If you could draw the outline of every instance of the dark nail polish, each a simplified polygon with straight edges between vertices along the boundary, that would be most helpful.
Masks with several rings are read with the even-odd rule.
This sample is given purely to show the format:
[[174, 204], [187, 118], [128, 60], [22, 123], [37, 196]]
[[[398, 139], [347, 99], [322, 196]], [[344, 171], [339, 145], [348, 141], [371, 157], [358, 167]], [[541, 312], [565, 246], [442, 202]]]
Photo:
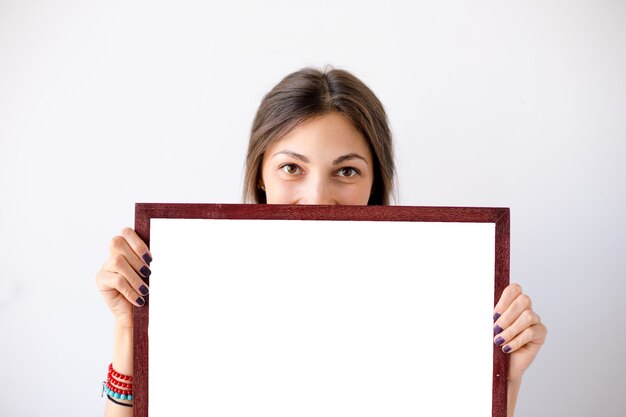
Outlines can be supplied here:
[[500, 316], [501, 318], [501, 314], [500, 314], [496, 312], [493, 317], [493, 321], [495, 322]]
[[145, 301], [140, 297], [138, 297], [136, 301], [140, 306], [143, 306], [145, 303]]
[[141, 287], [139, 289], [142, 295], [147, 295], [149, 291], [148, 290], [146, 286], [145, 285], [141, 285]]
[[512, 350], [510, 346], [509, 347], [508, 345], [504, 347], [503, 350], [504, 353], [508, 353]]
[[496, 335], [502, 332], [504, 330], [498, 325], [497, 324], [494, 328], [494, 335]]
[[496, 345], [500, 346], [505, 342], [504, 338], [500, 337], [498, 337], [495, 341]]
[[152, 257], [147, 253], [145, 253], [142, 257], [144, 261], [148, 264], [150, 264], [152, 261]]
[[144, 266], [141, 267], [140, 271], [144, 276], [145, 277], [149, 277], [151, 273], [151, 271], [148, 267]]

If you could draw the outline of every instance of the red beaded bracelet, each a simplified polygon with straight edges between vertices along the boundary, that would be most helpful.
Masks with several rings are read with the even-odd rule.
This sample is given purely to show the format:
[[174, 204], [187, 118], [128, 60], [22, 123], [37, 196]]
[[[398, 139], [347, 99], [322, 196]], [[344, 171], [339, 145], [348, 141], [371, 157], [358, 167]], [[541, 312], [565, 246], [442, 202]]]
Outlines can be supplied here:
[[110, 381], [107, 381], [106, 386], [109, 390], [115, 393], [117, 393], [121, 395], [127, 395], [125, 396], [132, 395], [132, 389], [125, 390], [123, 389], [118, 388], [112, 385]]
[[123, 383], [109, 376], [108, 378], [108, 382], [109, 382], [118, 388], [123, 389], [128, 389], [132, 388], [132, 384], [130, 383]]
[[119, 373], [120, 372], [115, 371], [111, 363], [108, 369], [107, 381], [103, 381], [103, 394], [106, 393], [109, 399], [116, 398], [114, 399], [131, 400], [131, 402], [133, 398], [132, 383], [133, 377]]
[[124, 375], [114, 370], [114, 369], [111, 362], [108, 369], [108, 373], [113, 375], [114, 376], [119, 379], [124, 380], [132, 381], [134, 377], [130, 376]]

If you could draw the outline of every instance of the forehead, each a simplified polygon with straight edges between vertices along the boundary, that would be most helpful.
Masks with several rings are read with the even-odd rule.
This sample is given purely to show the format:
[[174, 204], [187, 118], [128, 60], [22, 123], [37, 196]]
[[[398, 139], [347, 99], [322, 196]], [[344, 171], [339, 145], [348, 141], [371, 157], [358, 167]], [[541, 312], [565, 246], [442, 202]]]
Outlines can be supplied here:
[[338, 112], [334, 112], [311, 118], [304, 121], [275, 143], [269, 146], [266, 152], [270, 157], [276, 152], [287, 148], [292, 151], [320, 155], [327, 154], [331, 157], [336, 157], [338, 153], [345, 153], [360, 152], [364, 157], [371, 158], [369, 142], [347, 117]]

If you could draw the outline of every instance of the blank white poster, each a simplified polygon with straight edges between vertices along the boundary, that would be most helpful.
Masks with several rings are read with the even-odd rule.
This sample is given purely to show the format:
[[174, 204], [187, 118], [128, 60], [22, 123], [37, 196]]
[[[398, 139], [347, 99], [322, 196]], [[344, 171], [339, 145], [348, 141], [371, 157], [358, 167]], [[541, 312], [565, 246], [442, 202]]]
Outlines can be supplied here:
[[152, 219], [150, 232], [151, 250], [154, 259], [151, 265], [149, 325], [149, 416], [156, 417], [177, 415], [226, 417], [237, 416], [309, 417], [370, 416], [491, 416], [492, 388], [495, 225], [491, 223], [464, 223], [345, 221]]

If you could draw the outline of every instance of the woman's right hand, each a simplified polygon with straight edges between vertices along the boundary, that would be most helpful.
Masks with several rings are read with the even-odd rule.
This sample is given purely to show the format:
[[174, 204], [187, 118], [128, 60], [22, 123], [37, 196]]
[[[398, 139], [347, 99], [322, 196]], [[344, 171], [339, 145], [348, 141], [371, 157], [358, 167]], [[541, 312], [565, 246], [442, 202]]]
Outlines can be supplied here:
[[145, 304], [144, 296], [148, 294], [149, 289], [143, 279], [151, 274], [149, 264], [152, 260], [150, 252], [147, 246], [136, 233], [133, 229], [127, 227], [122, 230], [121, 235], [113, 237], [109, 246], [110, 256], [97, 274], [96, 279], [97, 286], [105, 302], [113, 314], [117, 325], [124, 327], [133, 328], [132, 304], [139, 307]]

